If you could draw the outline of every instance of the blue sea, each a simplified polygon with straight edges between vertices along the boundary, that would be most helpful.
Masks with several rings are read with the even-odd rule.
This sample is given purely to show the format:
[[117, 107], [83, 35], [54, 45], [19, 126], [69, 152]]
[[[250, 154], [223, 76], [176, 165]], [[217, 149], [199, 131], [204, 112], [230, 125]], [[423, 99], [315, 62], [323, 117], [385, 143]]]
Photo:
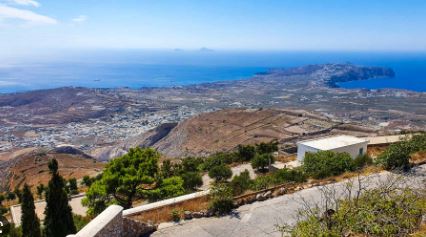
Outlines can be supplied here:
[[338, 85], [345, 88], [367, 88], [371, 89], [390, 88], [398, 88], [426, 92], [426, 53], [390, 53], [364, 52], [360, 53], [336, 52], [254, 52], [232, 51], [188, 51], [174, 50], [168, 51], [116, 50], [112, 51], [69, 52], [37, 58], [34, 56], [19, 60], [7, 61], [0, 61], [0, 93], [8, 93], [68, 86], [99, 88], [112, 88], [127, 87], [131, 88], [154, 87], [168, 87], [221, 81], [245, 79], [250, 77], [257, 73], [265, 72], [274, 68], [286, 68], [310, 64], [327, 63], [350, 63], [368, 66], [381, 66], [393, 68], [396, 74], [396, 78], [382, 78], [342, 83]]

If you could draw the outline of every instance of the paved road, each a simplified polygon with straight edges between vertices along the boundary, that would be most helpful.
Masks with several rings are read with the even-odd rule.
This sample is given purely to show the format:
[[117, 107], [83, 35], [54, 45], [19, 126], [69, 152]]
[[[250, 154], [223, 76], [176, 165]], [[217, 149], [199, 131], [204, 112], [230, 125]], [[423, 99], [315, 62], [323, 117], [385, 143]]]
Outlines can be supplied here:
[[[81, 202], [84, 197], [84, 194], [73, 196], [69, 202], [69, 203], [72, 209], [72, 212], [79, 215], [86, 216], [87, 208], [82, 205]], [[15, 225], [20, 226], [21, 222], [21, 205], [16, 205], [11, 207], [11, 212], [13, 221]], [[35, 201], [35, 210], [37, 215], [40, 220], [44, 220], [44, 211], [46, 206], [46, 202], [44, 201]]]
[[[239, 207], [236, 211], [234, 215], [217, 218], [206, 218], [190, 220], [180, 224], [167, 223], [160, 225], [159, 230], [151, 235], [154, 237], [184, 237], [189, 236], [206, 237], [251, 236], [249, 237], [260, 236], [282, 236], [275, 228], [275, 225], [284, 223], [291, 224], [296, 224], [296, 213], [302, 206], [301, 197], [310, 202], [318, 203], [321, 198], [318, 188], [310, 188], [291, 194], [278, 197], [261, 202], [257, 202]], [[426, 188], [426, 164], [416, 168], [413, 173], [413, 177], [409, 177], [409, 185]], [[368, 176], [368, 182], [371, 183], [370, 188], [387, 179], [390, 175], [387, 171], [382, 173]], [[339, 191], [343, 190], [344, 182], [328, 185], [330, 187], [334, 187]]]

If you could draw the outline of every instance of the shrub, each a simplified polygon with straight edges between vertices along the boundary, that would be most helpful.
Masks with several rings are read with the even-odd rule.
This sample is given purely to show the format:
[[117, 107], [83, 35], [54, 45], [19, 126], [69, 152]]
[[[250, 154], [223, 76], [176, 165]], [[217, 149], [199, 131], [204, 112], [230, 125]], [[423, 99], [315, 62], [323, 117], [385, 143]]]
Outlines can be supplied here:
[[406, 171], [410, 169], [410, 164], [409, 162], [410, 154], [412, 151], [410, 144], [407, 142], [399, 142], [401, 143], [392, 144], [382, 153], [378, 156], [377, 161], [377, 163], [381, 165], [387, 170], [401, 170]]
[[86, 186], [89, 187], [91, 187], [89, 186], [93, 183], [93, 179], [91, 178], [87, 175], [85, 176], [84, 176], [81, 182], [81, 184]]
[[261, 142], [263, 143], [256, 144], [256, 152], [259, 154], [269, 154], [278, 151], [278, 143], [277, 141], [273, 141], [268, 143]]
[[388, 170], [402, 170], [406, 171], [410, 169], [409, 159], [411, 154], [420, 151], [426, 151], [426, 133], [421, 134], [413, 136], [411, 140], [403, 141], [398, 143], [392, 144], [381, 154], [378, 156], [377, 163], [381, 165]]
[[269, 153], [263, 153], [261, 154], [256, 154], [256, 156], [252, 159], [251, 164], [254, 169], [259, 169], [257, 170], [265, 171], [267, 166], [270, 164], [274, 163], [274, 159], [272, 155]]
[[354, 165], [352, 159], [348, 153], [335, 153], [331, 151], [320, 151], [315, 153], [307, 153], [304, 158], [303, 165], [304, 170], [307, 175], [318, 179], [336, 175], [338, 175], [346, 171], [354, 170]]
[[211, 211], [217, 215], [221, 215], [226, 214], [232, 211], [233, 207], [233, 200], [232, 189], [227, 185], [223, 183], [218, 183], [213, 186], [210, 193], [211, 197], [209, 208], [210, 210]]
[[250, 145], [239, 145], [238, 148], [238, 156], [240, 161], [249, 161], [253, 159], [256, 154], [256, 149], [254, 146]]
[[73, 214], [73, 219], [78, 233], [78, 231], [79, 231], [91, 221], [90, 217], [86, 216], [87, 217], [80, 216], [82, 215]]
[[162, 163], [161, 169], [161, 173], [162, 177], [167, 178], [168, 178], [174, 175], [171, 162], [170, 160], [164, 160]]
[[353, 161], [354, 167], [357, 169], [361, 169], [367, 166], [372, 164], [373, 162], [372, 158], [366, 154], [362, 155], [360, 155], [356, 157]]
[[231, 169], [227, 166], [223, 164], [222, 164], [215, 166], [210, 169], [209, 173], [208, 173], [211, 178], [215, 179], [216, 182], [220, 182], [225, 181], [230, 178], [232, 177], [232, 173]]
[[278, 184], [289, 182], [301, 183], [306, 181], [306, 176], [302, 168], [298, 167], [299, 168], [289, 169], [285, 168], [277, 171], [273, 174], [274, 178], [274, 182]]
[[181, 218], [181, 212], [179, 210], [175, 209], [173, 209], [171, 213], [171, 217], [174, 222], [179, 222]]
[[177, 176], [172, 176], [174, 177], [167, 178], [163, 180], [161, 184], [159, 189], [161, 194], [161, 199], [176, 197], [184, 194], [185, 192], [184, 185], [183, 187], [184, 182], [182, 178]]
[[274, 178], [270, 175], [265, 175], [263, 176], [259, 176], [254, 179], [251, 185], [251, 189], [256, 191], [265, 189], [272, 185], [274, 182]]
[[198, 172], [199, 170], [200, 165], [204, 162], [203, 159], [199, 158], [189, 157], [182, 160], [182, 172]]
[[201, 186], [202, 186], [203, 183], [201, 175], [197, 172], [187, 172], [182, 174], [179, 176], [183, 179], [184, 183], [183, 185], [186, 190], [193, 190]]
[[424, 196], [409, 189], [395, 190], [388, 187], [384, 187], [366, 191], [358, 198], [337, 201], [338, 208], [330, 214], [322, 213], [318, 208], [302, 212], [301, 221], [292, 229], [290, 229], [291, 236], [345, 236], [349, 233], [353, 236], [409, 236], [417, 227], [422, 215], [426, 214], [426, 202]]
[[250, 171], [246, 170], [239, 175], [234, 176], [230, 184], [232, 188], [234, 196], [235, 195], [239, 195], [243, 193], [251, 187], [252, 182], [250, 178], [249, 172]]
[[74, 178], [72, 178], [68, 180], [69, 186], [70, 194], [78, 194], [77, 180]]

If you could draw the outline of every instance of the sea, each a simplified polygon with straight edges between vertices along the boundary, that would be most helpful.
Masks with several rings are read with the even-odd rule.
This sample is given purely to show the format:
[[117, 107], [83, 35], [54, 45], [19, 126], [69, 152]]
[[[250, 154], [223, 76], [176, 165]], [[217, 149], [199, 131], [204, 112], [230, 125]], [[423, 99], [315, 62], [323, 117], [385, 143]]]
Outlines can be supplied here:
[[287, 68], [312, 64], [335, 63], [349, 63], [366, 66], [380, 66], [392, 68], [397, 76], [393, 78], [381, 78], [341, 83], [337, 85], [344, 88], [364, 88], [371, 89], [394, 88], [426, 92], [426, 53], [378, 52], [301, 52], [279, 51], [255, 51], [175, 50], [100, 50], [80, 52], [75, 51], [46, 55], [42, 57], [34, 56], [10, 60], [0, 60], [0, 93], [12, 93], [43, 89], [63, 87], [117, 88], [172, 87], [221, 81], [247, 79], [258, 73], [262, 73], [277, 68]]

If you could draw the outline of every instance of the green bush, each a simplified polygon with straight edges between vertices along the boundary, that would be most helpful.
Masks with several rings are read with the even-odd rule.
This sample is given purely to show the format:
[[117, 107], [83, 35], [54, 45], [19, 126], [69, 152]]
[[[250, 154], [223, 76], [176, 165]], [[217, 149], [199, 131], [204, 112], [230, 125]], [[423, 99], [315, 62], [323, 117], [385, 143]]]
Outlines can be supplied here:
[[388, 170], [401, 170], [406, 171], [410, 169], [410, 162], [409, 164], [410, 155], [416, 152], [422, 151], [426, 151], [426, 133], [421, 134], [413, 136], [411, 140], [403, 141], [398, 143], [392, 144], [377, 158], [377, 163], [381, 165]]
[[274, 159], [271, 153], [263, 153], [261, 154], [256, 154], [256, 156], [252, 159], [251, 164], [254, 169], [257, 169], [261, 171], [265, 171], [269, 164], [273, 164], [274, 163]]
[[73, 215], [73, 219], [78, 233], [78, 231], [79, 231], [91, 221], [91, 220], [88, 216], [84, 217], [80, 215], [74, 214]]
[[410, 169], [410, 165], [409, 161], [410, 157], [410, 154], [412, 151], [410, 144], [407, 142], [399, 142], [401, 143], [392, 144], [382, 153], [378, 156], [377, 161], [377, 163], [381, 165], [387, 170], [401, 170], [406, 171]]
[[274, 180], [274, 181], [276, 184], [280, 184], [284, 183], [289, 182], [301, 183], [306, 181], [306, 176], [301, 167], [297, 167], [299, 168], [289, 169], [285, 168], [277, 171], [273, 174]]
[[234, 176], [234, 177], [230, 183], [230, 184], [232, 188], [234, 196], [235, 195], [239, 195], [243, 193], [251, 187], [252, 182], [250, 178], [249, 172], [250, 171], [246, 170], [239, 175]]
[[307, 175], [318, 179], [341, 174], [346, 171], [350, 171], [354, 169], [354, 165], [352, 159], [348, 153], [335, 153], [331, 151], [321, 151], [314, 153], [306, 153], [303, 163], [303, 169]]
[[318, 236], [345, 236], [349, 233], [353, 236], [408, 236], [418, 228], [418, 224], [421, 218], [426, 212], [426, 198], [420, 194], [412, 190], [407, 189], [403, 190], [392, 190], [387, 187], [385, 188], [378, 188], [367, 191], [358, 198], [338, 201], [338, 208], [329, 215], [324, 214], [319, 209], [301, 212], [305, 216], [300, 217], [302, 220], [294, 228], [290, 230], [291, 236], [303, 237]]
[[239, 145], [238, 148], [238, 153], [239, 161], [249, 161], [253, 159], [256, 154], [256, 149], [254, 146], [250, 145]]
[[271, 141], [273, 142], [264, 143], [264, 142], [257, 144], [256, 145], [256, 152], [259, 154], [270, 154], [274, 152], [278, 151], [278, 142], [276, 141]]
[[222, 215], [231, 212], [234, 206], [233, 204], [233, 200], [232, 189], [227, 185], [223, 183], [216, 183], [211, 189], [211, 193], [210, 191], [211, 198], [209, 206], [209, 210], [216, 214], [217, 215]]
[[186, 190], [194, 190], [199, 187], [203, 185], [202, 176], [197, 172], [187, 172], [182, 174], [179, 176], [183, 179], [184, 183], [183, 185]]
[[265, 175], [263, 176], [259, 176], [255, 178], [251, 184], [250, 190], [251, 189], [257, 191], [265, 189], [269, 187], [274, 183], [274, 179], [273, 176], [269, 175]]
[[367, 166], [372, 164], [373, 162], [372, 158], [366, 154], [362, 155], [360, 155], [356, 157], [353, 161], [354, 167], [357, 169], [361, 169]]
[[215, 179], [216, 182], [220, 182], [225, 181], [230, 178], [232, 177], [232, 172], [230, 168], [227, 165], [221, 164], [211, 168], [208, 174], [211, 178]]
[[179, 222], [181, 218], [181, 212], [179, 210], [175, 209], [173, 209], [171, 213], [172, 220], [175, 222]]

